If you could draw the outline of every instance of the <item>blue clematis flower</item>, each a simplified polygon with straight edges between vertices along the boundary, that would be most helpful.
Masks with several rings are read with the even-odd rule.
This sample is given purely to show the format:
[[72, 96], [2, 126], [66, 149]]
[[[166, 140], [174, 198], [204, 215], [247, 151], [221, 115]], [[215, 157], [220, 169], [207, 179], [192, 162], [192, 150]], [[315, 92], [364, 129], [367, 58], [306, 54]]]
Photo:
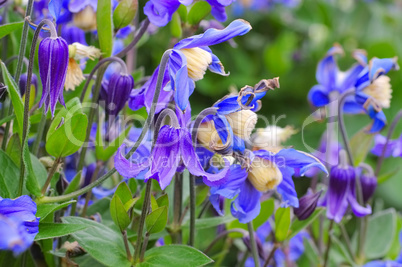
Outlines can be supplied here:
[[73, 21], [74, 25], [80, 28], [85, 31], [91, 31], [96, 30], [96, 26], [97, 26], [96, 20], [97, 0], [73, 0], [69, 2], [68, 7], [69, 12], [74, 13], [72, 14], [73, 18]]
[[173, 13], [179, 8], [180, 4], [186, 5], [190, 5], [194, 0], [149, 0], [145, 5], [144, 10], [144, 14], [147, 15], [151, 23], [157, 26], [162, 27], [166, 25], [172, 18]]
[[[229, 162], [225, 161], [225, 168], [216, 174], [209, 173], [204, 170], [198, 158], [192, 143], [191, 135], [187, 127], [190, 118], [189, 115], [183, 115], [181, 111], [177, 110], [178, 120], [180, 125], [175, 126], [165, 125], [159, 130], [157, 139], [149, 157], [133, 162], [126, 159], [122, 154], [122, 150], [125, 146], [120, 147], [115, 158], [115, 168], [123, 177], [135, 177], [145, 170], [148, 170], [145, 176], [145, 182], [149, 179], [154, 179], [158, 181], [163, 191], [170, 183], [173, 177], [176, 172], [181, 172], [186, 168], [193, 175], [202, 177], [205, 184], [210, 185], [217, 185], [223, 183], [229, 168]], [[186, 114], [192, 114], [187, 110]]]
[[61, 37], [63, 37], [69, 45], [74, 43], [77, 42], [83, 45], [88, 46], [88, 45], [85, 39], [85, 32], [81, 29], [73, 25], [67, 24], [62, 27], [61, 33]]
[[384, 108], [389, 108], [390, 106], [391, 95], [392, 91], [389, 77], [385, 75], [391, 70], [398, 70], [397, 58], [385, 58], [383, 59], [373, 58], [366, 67], [362, 70], [357, 79], [355, 84], [356, 92], [356, 102], [361, 105], [369, 116], [373, 121], [372, 125], [370, 129], [370, 133], [381, 131], [386, 124], [386, 117], [382, 110]]
[[12, 250], [15, 256], [20, 254], [28, 249], [32, 244], [39, 228], [39, 219], [35, 216], [37, 209], [36, 204], [30, 197], [25, 195], [15, 199], [0, 198], [0, 250]]
[[[330, 49], [328, 51], [326, 55], [318, 64], [316, 74], [317, 85], [313, 86], [308, 93], [308, 99], [311, 105], [318, 108], [323, 107], [331, 102], [330, 94], [333, 94], [332, 101], [336, 100], [339, 95], [340, 94], [348, 90], [353, 88], [360, 73], [365, 67], [367, 61], [365, 52], [361, 50], [358, 50], [354, 52], [353, 56], [358, 62], [345, 72], [340, 71], [337, 64], [335, 56], [344, 53], [342, 47], [336, 44]], [[362, 112], [362, 107], [356, 103], [353, 96], [351, 96], [345, 101], [344, 111], [350, 113], [355, 113]]]
[[356, 216], [360, 217], [365, 216], [371, 213], [371, 206], [364, 207], [359, 204], [356, 198], [355, 187], [356, 179], [356, 175], [359, 175], [356, 169], [346, 164], [341, 153], [341, 164], [331, 169], [330, 176], [328, 191], [325, 200], [323, 204], [327, 207], [327, 218], [333, 220], [337, 223], [340, 223], [349, 205]]
[[[208, 46], [214, 45], [228, 40], [236, 36], [243, 35], [250, 31], [251, 27], [249, 23], [243, 20], [235, 20], [222, 30], [213, 29], [209, 29], [202, 34], [193, 36], [182, 40], [174, 46], [168, 62], [168, 66], [164, 74], [162, 91], [159, 100], [159, 104], [157, 108], [157, 112], [165, 108], [173, 97], [177, 105], [181, 110], [185, 110], [188, 104], [189, 98], [193, 92], [195, 87], [195, 81], [202, 79], [207, 69], [213, 72], [223, 75], [227, 75], [224, 71], [222, 64], [216, 55], [214, 55]], [[149, 112], [155, 90], [158, 71], [158, 67], [148, 82], [139, 90], [134, 90], [131, 95], [130, 108], [135, 110], [145, 106]]]
[[[397, 139], [390, 139], [388, 142], [387, 147], [386, 147], [384, 156], [387, 157], [391, 157], [389, 156], [396, 157], [402, 157], [402, 135]], [[386, 143], [386, 137], [382, 135], [378, 134], [374, 137], [374, 146], [371, 151], [374, 155], [379, 156], [378, 157], [382, 155], [383, 150]]]
[[234, 217], [238, 218], [240, 223], [246, 223], [251, 221], [258, 216], [260, 209], [260, 198], [264, 192], [275, 189], [282, 195], [283, 206], [289, 206], [298, 207], [299, 204], [292, 177], [296, 170], [300, 175], [304, 175], [309, 168], [316, 167], [327, 173], [323, 164], [309, 154], [292, 149], [281, 149], [278, 153], [274, 153], [264, 150], [260, 150], [250, 153], [249, 157], [251, 162], [248, 171], [237, 164], [233, 165], [228, 173], [227, 181], [217, 187], [211, 187], [211, 194], [210, 201], [220, 215], [222, 212], [219, 207], [219, 200], [222, 198], [234, 198], [237, 194], [237, 198], [232, 203], [231, 208], [231, 212]]
[[60, 37], [55, 38], [53, 37], [49, 37], [42, 40], [39, 45], [38, 54], [38, 61], [40, 76], [43, 87], [42, 97], [39, 103], [40, 108], [44, 103], [46, 112], [50, 109], [53, 117], [54, 116], [55, 108], [58, 100], [63, 105], [65, 105], [63, 95], [63, 88], [66, 77], [69, 59], [68, 46], [65, 40]]
[[211, 13], [217, 21], [223, 22], [226, 21], [227, 17], [227, 15], [225, 9], [225, 8], [230, 5], [235, 1], [233, 0], [206, 0], [211, 6]]

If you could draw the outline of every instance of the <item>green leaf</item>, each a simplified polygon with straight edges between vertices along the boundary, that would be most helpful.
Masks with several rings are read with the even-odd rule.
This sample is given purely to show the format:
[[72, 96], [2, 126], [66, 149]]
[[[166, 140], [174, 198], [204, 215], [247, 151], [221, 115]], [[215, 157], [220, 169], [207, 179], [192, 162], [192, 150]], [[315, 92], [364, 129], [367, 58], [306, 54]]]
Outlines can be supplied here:
[[6, 152], [10, 158], [11, 158], [18, 168], [20, 168], [21, 160], [21, 142], [18, 136], [18, 134], [13, 134], [9, 140], [7, 145]]
[[24, 159], [27, 169], [26, 187], [29, 192], [35, 196], [41, 196], [41, 189], [43, 185], [44, 185], [48, 175], [46, 170], [42, 163], [41, 163], [37, 157], [30, 153], [29, 152], [28, 146], [26, 143], [24, 153]]
[[155, 247], [147, 251], [146, 250], [144, 261], [135, 266], [142, 267], [165, 267], [188, 266], [203, 266], [213, 262], [213, 260], [203, 253], [195, 248], [183, 245], [169, 245], [165, 246]]
[[16, 30], [21, 29], [22, 29], [24, 22], [22, 21], [23, 22], [18, 22], [6, 24], [0, 26], [0, 39]]
[[183, 5], [180, 5], [177, 11], [179, 13], [181, 21], [184, 23], [185, 22], [187, 22], [187, 7]]
[[86, 129], [88, 125], [88, 121], [87, 116], [83, 113], [72, 115], [71, 119], [67, 119], [60, 127], [47, 138], [46, 147], [46, 151], [51, 155], [57, 158], [60, 157], [65, 157], [70, 155], [76, 152], [83, 144], [85, 140], [86, 136]]
[[137, 191], [138, 184], [135, 178], [129, 178], [127, 184], [128, 182], [128, 186], [133, 195], [135, 195]]
[[[256, 229], [268, 220], [268, 219], [273, 213], [275, 209], [275, 206], [274, 199], [271, 198], [266, 200], [261, 203], [261, 211], [259, 215], [252, 221], [254, 229]], [[228, 225], [228, 229], [240, 228], [241, 229], [248, 230], [248, 228], [247, 224], [240, 223], [238, 220], [234, 220]], [[228, 235], [232, 238], [239, 238], [243, 236], [239, 233], [231, 233]]]
[[293, 237], [302, 230], [308, 227], [325, 209], [326, 208], [317, 208], [310, 216], [310, 217], [305, 220], [301, 220], [301, 221], [297, 219], [293, 222], [290, 228], [290, 233], [289, 231], [288, 239], [290, 239]]
[[132, 194], [128, 186], [125, 182], [121, 182], [117, 188], [115, 192], [115, 196], [116, 194], [120, 199], [123, 204], [127, 203], [129, 201], [133, 198], [132, 195]]
[[79, 243], [94, 259], [107, 266], [131, 267], [131, 263], [127, 259], [126, 253], [122, 236], [121, 234], [116, 232], [110, 228], [97, 222], [79, 217], [63, 217], [62, 219], [64, 223], [79, 224], [90, 226], [85, 230], [73, 233], [72, 235]]
[[396, 234], [397, 222], [397, 217], [396, 213], [394, 209], [388, 209], [377, 213], [370, 217], [368, 222], [367, 229], [367, 234], [366, 241], [364, 245], [364, 251], [367, 259], [371, 259], [380, 258], [387, 254], [391, 247], [392, 243], [390, 240], [392, 240]]
[[112, 53], [113, 43], [113, 35], [112, 12], [112, 7], [111, 0], [99, 0], [97, 6], [97, 12], [96, 16], [97, 22], [97, 28], [99, 43], [102, 54], [104, 58], [110, 57]]
[[113, 16], [113, 20], [114, 26], [116, 30], [125, 27], [130, 24], [133, 20], [136, 14], [138, 7], [138, 0], [122, 0], [117, 6], [114, 11]]
[[166, 206], [168, 209], [169, 205], [169, 201], [168, 196], [169, 195], [165, 194], [161, 196], [156, 200], [156, 201], [158, 205], [158, 207], [161, 207]]
[[304, 238], [303, 243], [304, 243], [305, 253], [310, 262], [310, 266], [319, 266], [320, 262], [320, 255], [318, 250], [312, 239]]
[[16, 164], [12, 160], [3, 150], [0, 150], [0, 196], [4, 198], [13, 198], [17, 197], [18, 185], [18, 180], [20, 175], [20, 171]]
[[50, 213], [54, 213], [53, 212], [68, 206], [69, 205], [77, 201], [73, 200], [71, 201], [60, 204], [42, 204], [37, 206], [36, 218], [37, 217], [41, 218], [40, 219], [40, 221], [43, 221]]
[[111, 216], [114, 222], [119, 228], [122, 233], [126, 228], [127, 228], [130, 223], [130, 219], [122, 202], [118, 195], [115, 194], [112, 199], [112, 200], [110, 204], [110, 210]]
[[207, 198], [209, 191], [209, 187], [207, 186], [199, 186], [198, 188], [197, 186], [196, 201], [196, 206], [198, 206], [202, 204]]
[[127, 202], [124, 205], [124, 207], [127, 213], [132, 207], [133, 209], [133, 207], [138, 200], [140, 198], [135, 198], [131, 199]]
[[24, 109], [24, 105], [20, 96], [18, 87], [16, 83], [9, 72], [8, 71], [4, 63], [1, 60], [0, 65], [1, 63], [1, 69], [3, 80], [6, 86], [7, 90], [8, 93], [11, 99], [15, 115], [16, 115], [16, 122], [20, 140], [22, 140], [23, 126]]
[[165, 228], [167, 221], [167, 207], [163, 206], [152, 211], [146, 218], [146, 228], [148, 233], [156, 233], [161, 232]]
[[35, 241], [52, 238], [64, 236], [71, 234], [75, 232], [83, 230], [88, 228], [88, 225], [77, 224], [57, 223], [40, 223], [39, 226], [39, 233], [35, 236]]
[[289, 207], [287, 208], [278, 208], [278, 209], [275, 214], [275, 236], [277, 240], [277, 241], [281, 242], [285, 241], [288, 235], [291, 220], [290, 217], [290, 209]]
[[187, 17], [187, 21], [192, 25], [198, 25], [200, 21], [206, 17], [210, 12], [211, 11], [211, 7], [207, 2], [203, 1], [199, 1], [194, 4], [190, 10]]
[[154, 196], [152, 195], [150, 196], [151, 204], [151, 210], [153, 211], [157, 209], [158, 208], [159, 208], [158, 204]]
[[362, 129], [353, 136], [350, 140], [350, 146], [354, 161], [354, 166], [358, 166], [360, 163], [364, 161], [369, 151], [372, 147], [372, 143], [374, 136], [374, 134], [370, 134], [365, 131], [365, 129]]
[[63, 193], [65, 195], [73, 192], [79, 189], [81, 180], [82, 172], [83, 171], [79, 171], [75, 176], [68, 186], [67, 187]]
[[172, 17], [172, 19], [170, 23], [170, 28], [172, 36], [176, 38], [181, 38], [182, 34], [182, 26], [180, 16], [178, 13], [179, 12], [175, 12]]

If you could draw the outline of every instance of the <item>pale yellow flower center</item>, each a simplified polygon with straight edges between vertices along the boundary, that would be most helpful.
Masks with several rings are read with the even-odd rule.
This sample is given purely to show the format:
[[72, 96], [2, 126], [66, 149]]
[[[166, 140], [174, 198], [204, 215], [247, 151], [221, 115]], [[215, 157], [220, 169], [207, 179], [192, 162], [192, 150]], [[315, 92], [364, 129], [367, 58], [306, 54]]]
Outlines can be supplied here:
[[387, 76], [383, 75], [378, 78], [371, 84], [365, 88], [363, 90], [364, 93], [370, 96], [376, 100], [381, 106], [381, 108], [388, 108], [390, 107], [390, 103], [392, 96], [392, 91], [390, 82], [390, 78]]
[[255, 157], [251, 165], [251, 168], [248, 177], [249, 180], [256, 189], [261, 192], [265, 192], [273, 189], [280, 184], [283, 178], [282, 174], [276, 164], [268, 160], [257, 157]]
[[187, 60], [187, 63], [188, 75], [192, 80], [197, 81], [203, 78], [208, 67], [212, 62], [212, 58], [211, 54], [203, 49], [196, 47], [197, 48], [181, 49], [180, 50], [185, 56]]
[[73, 19], [73, 23], [78, 27], [86, 31], [96, 30], [97, 26], [96, 17], [96, 13], [92, 7], [91, 6], [87, 6], [82, 10], [74, 15]]
[[243, 110], [236, 112], [225, 115], [229, 123], [233, 130], [233, 133], [243, 139], [249, 139], [252, 131], [253, 131], [257, 122], [257, 116], [253, 111], [247, 110]]
[[79, 65], [73, 58], [69, 58], [69, 62], [64, 86], [66, 90], [75, 90], [75, 86], [76, 87], [81, 84], [81, 82], [85, 80], [81, 69]]

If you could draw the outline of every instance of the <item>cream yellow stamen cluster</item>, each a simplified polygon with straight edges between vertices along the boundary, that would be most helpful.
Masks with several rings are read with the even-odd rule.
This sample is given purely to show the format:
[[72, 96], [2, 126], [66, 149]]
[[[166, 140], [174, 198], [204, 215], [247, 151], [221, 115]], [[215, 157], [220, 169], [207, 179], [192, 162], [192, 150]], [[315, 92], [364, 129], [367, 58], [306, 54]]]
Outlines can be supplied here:
[[203, 49], [197, 47], [195, 48], [183, 49], [179, 50], [186, 56], [187, 62], [188, 75], [192, 80], [197, 81], [203, 78], [208, 67], [212, 62], [212, 58], [211, 54]]
[[96, 30], [97, 26], [96, 17], [96, 13], [92, 7], [88, 5], [87, 7], [86, 7], [82, 10], [74, 15], [73, 19], [73, 23], [78, 27], [86, 31]]
[[269, 190], [276, 188], [276, 186], [280, 184], [283, 178], [282, 174], [276, 164], [268, 160], [256, 157], [251, 164], [251, 167], [248, 175], [248, 179], [257, 190], [261, 192], [265, 192]]
[[93, 46], [86, 46], [81, 44], [77, 42], [74, 43], [70, 45], [69, 46], [69, 55], [70, 59], [72, 57], [76, 60], [87, 58], [94, 60], [100, 57], [101, 53], [100, 49], [97, 48]]
[[390, 82], [390, 78], [387, 76], [383, 75], [374, 80], [374, 82], [365, 88], [363, 90], [364, 93], [374, 98], [381, 107], [382, 108], [388, 108], [390, 107], [390, 103], [392, 96], [392, 91]]
[[74, 90], [76, 86], [80, 85], [82, 81], [86, 80], [85, 79], [83, 75], [82, 71], [79, 65], [73, 58], [69, 58], [69, 60], [66, 77], [64, 86], [66, 90]]
[[269, 126], [265, 128], [259, 128], [252, 136], [253, 149], [256, 150], [264, 149], [275, 153], [279, 151], [279, 150], [283, 148], [283, 143], [290, 138], [294, 134], [298, 132], [291, 126], [287, 126], [283, 128], [276, 126]]
[[257, 116], [253, 111], [247, 110], [242, 110], [237, 112], [236, 112], [226, 115], [226, 117], [229, 123], [232, 128], [234, 134], [242, 138], [243, 139], [248, 140], [250, 137], [251, 133], [254, 129], [257, 122]]

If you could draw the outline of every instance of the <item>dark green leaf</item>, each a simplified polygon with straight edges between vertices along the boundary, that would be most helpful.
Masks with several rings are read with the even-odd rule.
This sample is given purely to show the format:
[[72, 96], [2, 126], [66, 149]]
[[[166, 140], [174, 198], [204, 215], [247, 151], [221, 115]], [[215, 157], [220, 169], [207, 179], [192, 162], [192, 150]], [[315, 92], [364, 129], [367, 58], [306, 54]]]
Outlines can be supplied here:
[[4, 198], [14, 198], [17, 196], [18, 186], [18, 181], [20, 174], [20, 170], [7, 154], [2, 150], [0, 150], [0, 196]]
[[86, 225], [78, 224], [56, 223], [40, 223], [39, 226], [39, 233], [35, 236], [35, 241], [52, 238], [59, 237], [71, 234], [78, 231], [86, 229], [90, 226]]
[[91, 220], [78, 217], [63, 217], [63, 222], [67, 223], [87, 225], [88, 226], [92, 226], [82, 231], [80, 231], [72, 234], [73, 236], [86, 251], [95, 259], [103, 264], [110, 266], [128, 267], [132, 265], [127, 259], [123, 239], [121, 234], [114, 231], [106, 226]]
[[277, 241], [281, 242], [285, 241], [288, 235], [288, 233], [290, 225], [290, 209], [289, 207], [287, 208], [278, 208], [278, 209], [275, 214], [275, 236], [277, 240]]
[[130, 219], [122, 202], [118, 195], [115, 194], [112, 199], [110, 206], [110, 210], [111, 216], [114, 222], [119, 228], [122, 233], [126, 228], [127, 228], [130, 223]]
[[102, 52], [103, 57], [107, 57], [111, 56], [112, 52], [113, 44], [113, 35], [112, 12], [112, 5], [111, 0], [99, 0], [97, 4], [97, 12], [96, 16], [97, 22], [97, 29], [100, 48]]
[[80, 184], [81, 180], [82, 171], [79, 171], [75, 176], [68, 186], [67, 187], [63, 193], [65, 195], [73, 192], [79, 189]]
[[48, 175], [46, 170], [42, 163], [41, 163], [37, 157], [30, 153], [29, 154], [28, 145], [25, 146], [24, 157], [25, 162], [27, 169], [27, 171], [26, 176], [27, 174], [26, 183], [26, 187], [30, 193], [36, 196], [41, 196], [41, 189], [43, 185], [44, 185]]
[[288, 239], [290, 239], [293, 237], [302, 230], [309, 226], [321, 213], [321, 212], [325, 210], [325, 208], [317, 208], [310, 216], [310, 217], [305, 220], [299, 221], [301, 220], [295, 219], [290, 228], [290, 233], [289, 231]]
[[21, 29], [22, 29], [24, 22], [22, 21], [23, 22], [18, 22], [6, 24], [0, 26], [0, 39], [16, 30]]
[[132, 195], [132, 194], [128, 186], [125, 182], [121, 182], [117, 188], [115, 192], [115, 196], [116, 194], [120, 199], [123, 204], [127, 203], [129, 201], [133, 198]]
[[367, 232], [366, 241], [364, 245], [364, 251], [367, 259], [371, 259], [380, 258], [387, 254], [391, 247], [392, 243], [391, 241], [396, 234], [397, 221], [397, 217], [396, 213], [394, 209], [388, 209], [377, 213], [370, 217], [368, 223], [367, 228]]
[[40, 221], [43, 221], [47, 216], [48, 215], [53, 212], [68, 206], [69, 205], [75, 202], [74, 200], [60, 204], [42, 204], [37, 206], [37, 210], [36, 215], [38, 217], [40, 217]]
[[7, 145], [6, 152], [7, 154], [13, 161], [17, 166], [19, 169], [21, 162], [21, 142], [18, 136], [18, 134], [13, 134], [9, 140]]
[[167, 245], [153, 248], [147, 251], [146, 250], [144, 262], [137, 265], [139, 267], [166, 267], [189, 266], [203, 266], [213, 262], [210, 258], [195, 248], [183, 245]]
[[18, 87], [16, 83], [9, 72], [8, 71], [4, 63], [0, 61], [1, 67], [2, 77], [7, 89], [7, 91], [11, 99], [14, 110], [14, 112], [16, 116], [16, 122], [20, 140], [22, 140], [23, 126], [24, 109], [24, 105], [20, 96]]
[[146, 218], [146, 228], [148, 233], [156, 233], [161, 232], [165, 228], [167, 221], [167, 207], [163, 206], [152, 211]]
[[211, 7], [207, 2], [203, 1], [199, 1], [194, 4], [190, 10], [187, 17], [187, 21], [192, 25], [198, 25], [200, 21], [206, 17], [210, 12], [211, 11]]
[[356, 133], [350, 140], [350, 146], [354, 161], [354, 166], [358, 166], [360, 163], [364, 161], [369, 151], [372, 147], [373, 137], [374, 139], [374, 134], [367, 133], [365, 129], [363, 129]]
[[172, 17], [172, 19], [170, 23], [170, 28], [172, 36], [177, 38], [181, 38], [182, 34], [182, 27], [181, 23], [180, 16], [177, 12], [175, 12]]
[[160, 207], [166, 206], [168, 209], [169, 205], [169, 201], [168, 196], [169, 195], [165, 194], [161, 196], [156, 200], [159, 208]]
[[133, 20], [136, 14], [138, 6], [138, 0], [122, 0], [117, 6], [114, 11], [113, 16], [113, 20], [114, 26], [116, 30], [125, 27], [130, 24]]
[[86, 115], [82, 113], [71, 116], [71, 119], [67, 119], [60, 127], [47, 138], [46, 147], [46, 151], [51, 155], [57, 158], [62, 157], [68, 156], [76, 152], [81, 147], [85, 140], [86, 136], [86, 129], [88, 125], [88, 120]]

